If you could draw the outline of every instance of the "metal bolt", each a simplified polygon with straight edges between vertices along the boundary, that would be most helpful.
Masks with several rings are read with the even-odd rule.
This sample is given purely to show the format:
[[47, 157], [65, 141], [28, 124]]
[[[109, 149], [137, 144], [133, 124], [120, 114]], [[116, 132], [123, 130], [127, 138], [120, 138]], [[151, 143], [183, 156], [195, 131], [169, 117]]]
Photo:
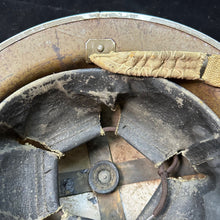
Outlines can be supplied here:
[[104, 184], [109, 182], [111, 177], [110, 172], [107, 170], [101, 170], [103, 171], [99, 172], [98, 176], [98, 180], [102, 183], [104, 183]]
[[98, 44], [97, 51], [101, 53], [102, 52], [104, 51], [104, 46], [100, 44], [99, 46]]
[[117, 168], [112, 162], [108, 161], [98, 161], [90, 170], [89, 175], [89, 179], [88, 179], [90, 187], [92, 188], [92, 190], [98, 193], [103, 194], [109, 193], [115, 190], [119, 182], [119, 174]]

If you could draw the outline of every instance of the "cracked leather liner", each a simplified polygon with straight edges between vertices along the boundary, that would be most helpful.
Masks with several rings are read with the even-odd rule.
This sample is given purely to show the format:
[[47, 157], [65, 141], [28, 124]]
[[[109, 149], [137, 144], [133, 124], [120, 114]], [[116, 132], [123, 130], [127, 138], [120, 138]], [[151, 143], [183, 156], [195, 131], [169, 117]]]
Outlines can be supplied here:
[[54, 213], [58, 208], [58, 193], [56, 184], [57, 174], [57, 158], [55, 154], [42, 150], [30, 145], [20, 145], [17, 141], [1, 136], [0, 141], [0, 183], [1, 190], [0, 193], [0, 219], [40, 219]]
[[120, 121], [117, 132], [121, 136], [151, 160], [155, 163], [159, 164], [166, 160], [166, 159], [196, 143], [199, 143], [209, 138], [214, 139], [219, 136], [219, 120], [217, 116], [212, 117], [205, 112], [204, 113], [204, 108], [208, 108], [196, 97], [184, 89], [174, 84], [168, 83], [162, 80], [146, 80], [139, 83], [138, 87], [146, 91], [129, 98], [125, 102], [122, 109]]
[[[63, 153], [102, 134], [99, 115], [103, 104], [113, 109], [118, 104], [121, 108], [121, 118], [118, 126], [117, 133], [129, 142], [157, 165], [161, 163], [177, 153], [182, 152], [198, 172], [202, 172], [206, 174], [201, 180], [190, 179], [185, 182], [175, 179], [170, 181], [171, 201], [173, 193], [178, 187], [179, 182], [188, 189], [187, 196], [188, 202], [192, 196], [197, 203], [202, 197], [205, 201], [192, 212], [186, 213], [184, 217], [199, 219], [198, 210], [203, 209], [217, 218], [218, 210], [211, 211], [212, 207], [207, 204], [205, 196], [211, 201], [217, 195], [210, 194], [210, 190], [217, 191], [216, 182], [219, 175], [217, 171], [219, 156], [219, 138], [220, 124], [219, 119], [204, 103], [186, 90], [164, 79], [140, 78], [117, 75], [98, 69], [82, 69], [84, 70], [69, 71], [45, 77], [29, 84], [11, 95], [0, 104], [0, 127], [1, 141], [0, 150], [1, 166], [0, 170], [1, 174], [0, 185], [2, 189], [0, 199], [0, 212], [2, 218], [26, 219], [31, 215], [32, 219], [43, 218], [56, 212], [59, 207], [57, 188], [57, 161], [59, 157], [58, 152]], [[27, 143], [23, 145], [19, 143], [18, 139], [25, 140], [27, 137], [47, 147], [42, 149]], [[165, 216], [169, 216], [175, 206], [168, 202]], [[212, 157], [207, 156], [210, 148], [203, 145], [207, 140], [211, 140]], [[154, 207], [152, 200], [157, 197], [155, 193], [148, 205]], [[204, 152], [198, 160], [197, 156], [200, 148]], [[193, 191], [197, 185], [202, 186], [197, 188], [197, 194]], [[185, 206], [180, 209], [184, 212]], [[195, 158], [196, 164], [192, 163]]]

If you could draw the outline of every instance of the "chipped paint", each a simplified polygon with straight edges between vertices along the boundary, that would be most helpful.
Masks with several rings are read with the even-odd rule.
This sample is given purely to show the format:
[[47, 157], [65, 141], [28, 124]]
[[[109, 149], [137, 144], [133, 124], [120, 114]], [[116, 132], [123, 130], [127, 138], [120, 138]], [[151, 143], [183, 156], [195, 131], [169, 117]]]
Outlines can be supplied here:
[[71, 216], [80, 216], [85, 218], [89, 218], [97, 220], [100, 220], [100, 217], [98, 203], [96, 202], [91, 202], [93, 201], [97, 201], [96, 195], [94, 193], [90, 192], [89, 193], [85, 193], [73, 196], [66, 197], [62, 198], [60, 198], [60, 202], [63, 208], [62, 208], [66, 214], [66, 215]]
[[126, 220], [132, 220], [137, 219], [142, 210], [149, 201], [156, 190], [160, 183], [160, 182], [159, 178], [158, 180], [150, 181], [143, 182], [126, 185], [120, 187], [120, 193], [126, 218]]
[[177, 97], [176, 100], [178, 107], [181, 108], [183, 107], [183, 99], [179, 97]]

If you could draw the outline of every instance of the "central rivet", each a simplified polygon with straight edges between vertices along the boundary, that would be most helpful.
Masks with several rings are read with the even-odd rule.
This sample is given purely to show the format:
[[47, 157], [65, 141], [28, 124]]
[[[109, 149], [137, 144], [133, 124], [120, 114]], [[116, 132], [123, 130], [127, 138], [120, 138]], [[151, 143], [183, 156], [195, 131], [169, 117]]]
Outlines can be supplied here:
[[100, 173], [98, 174], [98, 178], [101, 183], [108, 183], [110, 181], [111, 177], [111, 176], [110, 172], [106, 170], [104, 170], [100, 171]]
[[93, 191], [103, 194], [109, 193], [115, 190], [119, 182], [119, 175], [118, 171], [116, 167], [112, 162], [108, 161], [100, 161], [94, 165], [91, 169], [89, 173], [89, 184]]
[[104, 51], [104, 46], [100, 44], [99, 46], [98, 44], [97, 51], [101, 53], [102, 52]]

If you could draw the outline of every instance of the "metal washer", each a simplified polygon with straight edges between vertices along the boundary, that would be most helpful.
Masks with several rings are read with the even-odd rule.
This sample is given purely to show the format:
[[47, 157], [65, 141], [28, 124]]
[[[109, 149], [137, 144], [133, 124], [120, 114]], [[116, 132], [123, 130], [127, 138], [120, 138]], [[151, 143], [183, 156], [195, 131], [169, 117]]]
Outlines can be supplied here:
[[99, 161], [92, 167], [89, 173], [89, 184], [93, 191], [94, 191], [101, 194], [106, 194], [111, 192], [114, 191], [117, 186], [119, 182], [119, 173], [117, 168], [112, 162], [108, 161]]

